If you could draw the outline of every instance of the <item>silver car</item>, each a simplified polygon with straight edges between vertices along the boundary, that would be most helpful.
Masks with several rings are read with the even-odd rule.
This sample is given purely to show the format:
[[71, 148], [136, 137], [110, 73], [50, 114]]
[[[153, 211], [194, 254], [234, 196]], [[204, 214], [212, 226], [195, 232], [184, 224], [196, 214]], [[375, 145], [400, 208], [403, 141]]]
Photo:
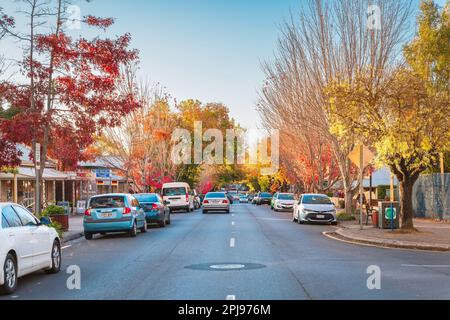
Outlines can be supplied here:
[[308, 222], [319, 223], [330, 223], [336, 226], [337, 222], [337, 215], [336, 208], [332, 201], [326, 195], [316, 194], [305, 194], [300, 197], [294, 208], [293, 220], [298, 222], [299, 224], [303, 224]]
[[206, 195], [203, 201], [203, 214], [205, 214], [212, 211], [223, 211], [227, 213], [230, 213], [230, 202], [225, 192], [211, 192], [207, 194]]

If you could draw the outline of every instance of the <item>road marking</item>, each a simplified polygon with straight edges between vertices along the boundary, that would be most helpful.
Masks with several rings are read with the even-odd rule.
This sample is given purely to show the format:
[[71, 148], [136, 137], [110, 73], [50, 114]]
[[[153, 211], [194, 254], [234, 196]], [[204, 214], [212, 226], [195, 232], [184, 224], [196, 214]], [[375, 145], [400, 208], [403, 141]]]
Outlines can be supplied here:
[[226, 300], [228, 301], [232, 301], [236, 300], [236, 296], [234, 295], [227, 295]]
[[402, 264], [402, 267], [415, 267], [420, 268], [418, 267], [431, 268], [450, 268], [450, 265], [414, 265]]
[[67, 249], [71, 247], [71, 245], [68, 245], [61, 248], [63, 250]]
[[236, 214], [232, 214], [232, 217], [236, 216], [234, 215]]
[[235, 238], [231, 238], [230, 241], [230, 247], [233, 248], [235, 247]]
[[235, 226], [235, 222], [233, 220], [231, 224], [233, 225], [231, 226]]

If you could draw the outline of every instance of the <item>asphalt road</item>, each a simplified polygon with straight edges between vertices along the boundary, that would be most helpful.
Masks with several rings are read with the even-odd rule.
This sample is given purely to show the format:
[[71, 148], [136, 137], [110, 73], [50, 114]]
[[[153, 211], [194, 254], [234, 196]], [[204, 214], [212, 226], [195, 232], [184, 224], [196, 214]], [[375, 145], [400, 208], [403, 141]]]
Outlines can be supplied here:
[[[63, 250], [63, 269], [58, 275], [48, 275], [39, 272], [20, 279], [18, 291], [12, 296], [0, 297], [0, 299], [80, 299], [95, 300], [118, 299], [183, 300], [222, 300], [234, 298], [238, 300], [361, 299], [450, 299], [450, 254], [365, 247], [330, 240], [322, 235], [323, 231], [332, 230], [332, 226], [312, 225], [299, 225], [292, 222], [290, 214], [271, 212], [269, 208], [242, 204], [233, 205], [232, 214], [214, 214], [202, 215], [200, 211], [188, 214], [173, 214], [171, 225], [164, 229], [152, 229], [134, 239], [121, 235], [113, 235], [97, 238], [93, 241], [79, 240]], [[380, 266], [381, 272], [381, 290], [369, 290], [367, 286], [367, 268], [372, 265]], [[70, 275], [66, 273], [67, 267], [77, 265], [81, 271], [81, 290], [69, 290], [65, 284]], [[226, 271], [221, 268], [237, 268]]]

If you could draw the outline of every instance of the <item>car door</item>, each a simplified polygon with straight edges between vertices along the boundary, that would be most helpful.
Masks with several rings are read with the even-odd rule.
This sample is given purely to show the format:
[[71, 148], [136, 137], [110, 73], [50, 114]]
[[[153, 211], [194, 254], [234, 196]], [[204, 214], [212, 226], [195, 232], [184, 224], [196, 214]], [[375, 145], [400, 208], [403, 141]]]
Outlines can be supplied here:
[[48, 266], [51, 260], [51, 254], [52, 244], [48, 232], [48, 228], [44, 226], [40, 226], [37, 220], [29, 211], [24, 208], [20, 206], [14, 205], [13, 208], [21, 220], [24, 227], [29, 228], [32, 236], [33, 248], [33, 260], [32, 264], [34, 269], [39, 269], [37, 268]]
[[23, 275], [32, 271], [33, 265], [33, 237], [31, 231], [29, 227], [24, 227], [21, 220], [15, 211], [12, 206], [5, 206], [2, 211], [2, 218], [6, 221], [8, 225], [6, 233], [9, 238], [10, 238], [15, 250], [18, 257], [18, 270], [19, 276]]

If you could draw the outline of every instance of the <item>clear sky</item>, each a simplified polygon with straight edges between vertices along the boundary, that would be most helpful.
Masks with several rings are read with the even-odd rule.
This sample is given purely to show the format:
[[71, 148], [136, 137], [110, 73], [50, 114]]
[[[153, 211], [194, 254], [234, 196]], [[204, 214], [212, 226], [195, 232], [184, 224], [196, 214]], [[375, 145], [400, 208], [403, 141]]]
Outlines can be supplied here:
[[152, 81], [161, 83], [173, 97], [179, 101], [190, 98], [197, 99], [203, 102], [222, 102], [230, 108], [231, 114], [238, 122], [247, 127], [255, 126], [258, 119], [255, 109], [257, 91], [264, 79], [260, 66], [261, 61], [272, 56], [278, 35], [279, 25], [292, 9], [298, 8], [301, 1], [297, 0], [134, 0], [130, 1], [114, 0], [97, 0], [88, 4], [78, 1], [83, 10], [82, 14], [91, 13], [101, 16], [109, 16], [117, 18], [113, 30], [118, 34], [127, 31], [131, 33], [133, 38], [133, 46], [140, 50], [141, 64], [141, 73]]
[[[108, 33], [112, 35], [130, 32], [133, 38], [132, 46], [140, 50], [141, 64], [141, 76], [161, 85], [178, 101], [191, 98], [206, 102], [222, 102], [230, 108], [232, 116], [245, 127], [256, 126], [259, 118], [255, 110], [257, 91], [265, 79], [260, 67], [260, 62], [273, 57], [279, 32], [279, 26], [289, 14], [290, 10], [297, 11], [301, 5], [305, 4], [305, 0], [122, 0], [95, 0], [88, 4], [85, 0], [74, 0], [74, 4], [81, 6], [82, 15], [90, 14], [103, 17], [115, 17], [116, 23]], [[10, 13], [17, 5], [11, 0], [2, 0], [2, 4]], [[446, 0], [437, 0], [440, 5], [444, 4]]]

